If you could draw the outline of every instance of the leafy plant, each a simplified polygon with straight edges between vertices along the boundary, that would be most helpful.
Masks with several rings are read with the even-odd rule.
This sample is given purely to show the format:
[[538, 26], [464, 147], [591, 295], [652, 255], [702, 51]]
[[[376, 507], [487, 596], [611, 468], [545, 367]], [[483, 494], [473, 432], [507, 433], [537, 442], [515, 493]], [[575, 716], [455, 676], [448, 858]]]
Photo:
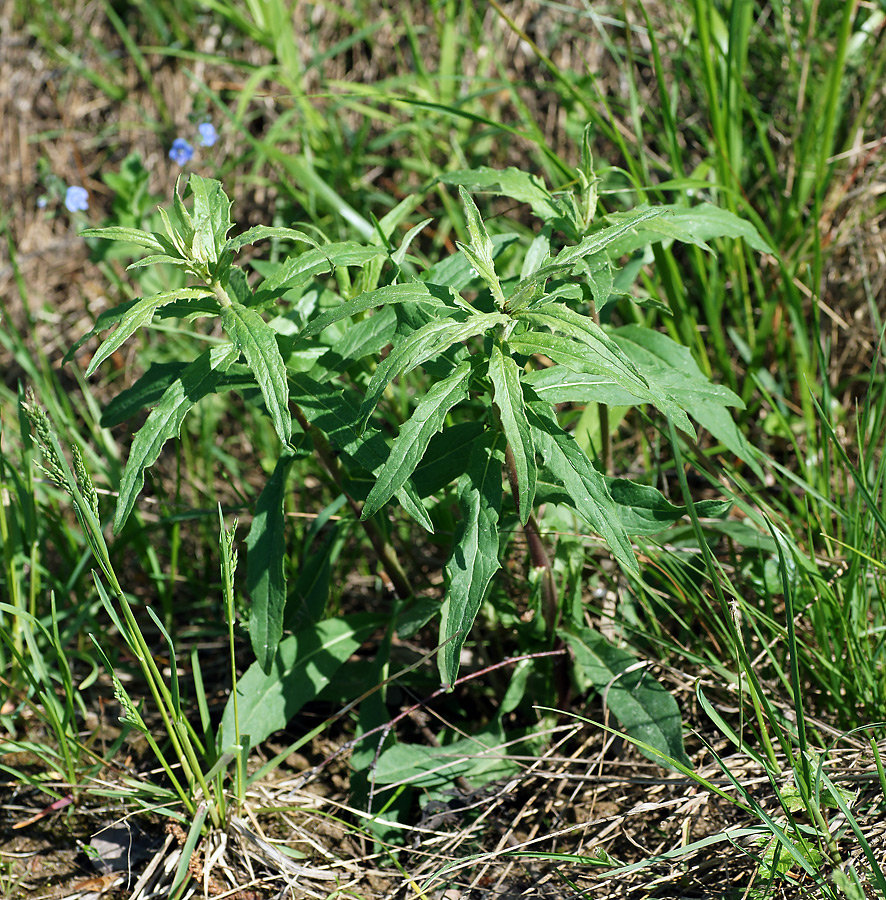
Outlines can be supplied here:
[[[598, 534], [627, 575], [639, 573], [629, 535], [659, 530], [683, 515], [652, 488], [610, 478], [558, 420], [557, 402], [653, 407], [692, 440], [697, 436], [687, 412], [752, 464], [753, 455], [724, 410], [742, 403], [730, 390], [708, 383], [687, 354], [667, 337], [639, 326], [603, 327], [598, 313], [628, 289], [615, 286], [619, 259], [660, 240], [685, 240], [703, 247], [713, 235], [741, 235], [763, 247], [754, 230], [729, 213], [704, 205], [694, 209], [645, 208], [596, 221], [596, 180], [586, 144], [576, 192], [550, 193], [537, 179], [516, 170], [476, 170], [446, 175], [443, 180], [459, 187], [467, 230], [458, 253], [416, 272], [422, 261], [408, 252], [428, 220], [413, 226], [397, 246], [392, 235], [413, 205], [407, 200], [381, 220], [371, 242], [326, 243], [291, 228], [258, 226], [231, 238], [230, 202], [218, 182], [192, 175], [183, 199], [177, 186], [171, 213], [161, 210], [163, 232], [118, 227], [86, 230], [85, 236], [127, 241], [151, 252], [129, 268], [163, 263], [186, 273], [189, 285], [125, 303], [99, 317], [94, 332], [117, 326], [93, 355], [87, 375], [154, 316], [217, 320], [226, 338], [192, 360], [149, 372], [119, 398], [131, 413], [148, 397], [159, 398], [135, 438], [122, 477], [114, 524], [118, 532], [130, 515], [149, 469], [194, 404], [213, 393], [235, 389], [264, 407], [280, 443], [279, 460], [258, 501], [248, 540], [249, 631], [261, 674], [245, 676], [284, 693], [282, 659], [287, 608], [283, 530], [287, 475], [294, 459], [313, 449], [363, 525], [399, 596], [413, 596], [381, 511], [393, 501], [430, 533], [453, 484], [458, 518], [446, 568], [446, 592], [440, 611], [438, 664], [444, 685], [456, 681], [461, 650], [502, 560], [502, 517], [514, 515], [527, 536], [532, 564], [539, 577], [547, 638], [597, 645], [574, 617], [564, 616], [536, 513], [540, 502], [564, 503]], [[491, 235], [465, 185], [528, 203], [544, 225], [525, 251], [507, 255], [511, 235]], [[405, 414], [391, 443], [371, 423], [394, 382], [420, 367], [434, 380]], [[308, 247], [273, 265], [255, 264], [260, 276], [252, 282], [234, 258], [244, 246], [269, 237]], [[582, 669], [598, 690], [627, 668], [613, 647]], [[729, 504], [707, 502], [696, 508], [699, 515], [723, 515]], [[420, 465], [437, 475], [419, 492], [416, 485]], [[681, 756], [678, 726], [665, 743]], [[269, 724], [250, 730], [253, 743], [269, 734]], [[554, 231], [562, 232], [569, 243], [557, 250]], [[333, 273], [336, 293], [318, 278]], [[664, 717], [680, 722], [675, 705]], [[634, 724], [649, 724], [647, 708]]]

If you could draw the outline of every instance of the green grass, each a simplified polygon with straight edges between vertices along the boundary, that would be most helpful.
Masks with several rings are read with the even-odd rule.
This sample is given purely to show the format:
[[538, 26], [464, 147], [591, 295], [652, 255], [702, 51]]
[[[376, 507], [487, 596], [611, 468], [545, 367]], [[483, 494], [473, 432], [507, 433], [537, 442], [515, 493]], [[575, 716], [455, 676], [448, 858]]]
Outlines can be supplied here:
[[[588, 125], [601, 214], [646, 204], [712, 202], [753, 223], [771, 250], [761, 254], [739, 238], [714, 238], [708, 252], [695, 246], [658, 244], [636, 263], [650, 306], [621, 301], [605, 314], [613, 324], [651, 323], [690, 349], [702, 371], [738, 392], [747, 407], [736, 415], [744, 437], [766, 454], [766, 482], [708, 438], [697, 447], [672, 437], [633, 411], [607, 422], [584, 415], [578, 427], [588, 444], [611, 429], [613, 472], [638, 473], [691, 510], [681, 528], [639, 542], [645, 562], [640, 576], [616, 577], [600, 566], [596, 541], [564, 537], [552, 552], [564, 584], [590, 569], [591, 586], [617, 590], [615, 634], [646, 657], [697, 675], [699, 708], [732, 747], [760, 762], [778, 802], [775, 813], [735, 790], [755, 828], [759, 896], [775, 896], [776, 884], [804, 878], [826, 896], [860, 898], [864, 879], [885, 894], [886, 882], [865, 830], [885, 801], [881, 764], [872, 789], [850, 796], [834, 781], [826, 753], [854, 735], [878, 744], [886, 717], [886, 617], [884, 463], [886, 391], [876, 352], [847, 362], [841, 345], [857, 327], [876, 348], [883, 314], [862, 270], [844, 273], [851, 245], [864, 258], [864, 225], [883, 216], [884, 196], [872, 191], [886, 60], [882, 11], [854, 0], [804, 4], [694, 1], [679, 12], [629, 1], [602, 12], [539, 2], [535, 20], [464, 0], [410, 5], [402, 14], [364, 4], [316, 7], [323, 15], [258, 1], [98, 5], [84, 21], [76, 4], [17, 6], [14, 25], [60, 73], [60, 97], [95, 97], [111, 111], [75, 167], [55, 174], [62, 184], [119, 173], [129, 152], [163, 161], [172, 138], [210, 117], [223, 139], [199, 157], [199, 172], [220, 178], [248, 224], [292, 226], [339, 241], [372, 238], [378, 221], [411, 193], [402, 228], [431, 217], [405, 266], [435, 261], [468, 236], [457, 192], [437, 178], [468, 167], [518, 165], [560, 190], [578, 183], [580, 136]], [[196, 794], [214, 798], [207, 815], [219, 828], [245, 801], [247, 760], [216, 744], [214, 712], [169, 684], [153, 658], [175, 656], [193, 673], [186, 621], [210, 639], [244, 643], [240, 624], [249, 617], [242, 573], [219, 569], [219, 503], [227, 521], [250, 516], [277, 454], [274, 431], [253, 400], [207, 403], [189, 413], [176, 448], [163, 454], [149, 493], [118, 536], [106, 531], [130, 438], [101, 420], [119, 384], [103, 371], [87, 381], [78, 362], [58, 368], [40, 342], [48, 330], [37, 298], [17, 269], [20, 303], [3, 300], [0, 355], [46, 407], [63, 456], [77, 444], [99, 493], [97, 515], [76, 518], [66, 488], [41, 471], [15, 382], [0, 387], [0, 630], [0, 677], [12, 707], [3, 711], [4, 751], [27, 746], [48, 775], [26, 775], [30, 784], [57, 799], [56, 773], [72, 791], [84, 791], [120, 744], [99, 751], [81, 734], [98, 687], [109, 693], [104, 664], [86, 634], [103, 634], [114, 616], [120, 632], [101, 642], [111, 667], [136, 674], [132, 697], [151, 696], [165, 724], [149, 736], [166, 774], [162, 796], [140, 798], [192, 816]], [[390, 657], [395, 618], [372, 548], [324, 467], [307, 451], [294, 464], [300, 489], [286, 500], [288, 573], [311, 609], [353, 614], [352, 592], [388, 617], [364, 688], [382, 684], [397, 668]], [[87, 222], [157, 228], [156, 203], [170, 194], [160, 163], [151, 173], [132, 166], [95, 201]], [[220, 337], [170, 320], [139, 342], [126, 374], [195, 355]], [[115, 304], [179, 282], [175, 271], [124, 270], [133, 257], [95, 246], [92, 265]], [[397, 546], [412, 577], [432, 571], [454, 521], [417, 547], [417, 528], [395, 519], [375, 539]], [[501, 658], [534, 649], [538, 635], [509, 619], [493, 595], [477, 627]], [[420, 372], [389, 389], [383, 410], [393, 431], [432, 385]], [[532, 234], [527, 208], [490, 196], [482, 210], [492, 232]], [[372, 730], [392, 718], [387, 684], [353, 713], [353, 733]], [[703, 488], [735, 503], [728, 523], [701, 522], [692, 509]], [[563, 42], [593, 50], [595, 65], [563, 67]], [[95, 548], [117, 585], [108, 597], [90, 576]], [[379, 744], [356, 753], [366, 797]], [[363, 823], [371, 839], [388, 840], [396, 830], [396, 801], [387, 823]], [[541, 603], [539, 587], [515, 576], [507, 589]], [[541, 529], [582, 530], [553, 510]], [[262, 258], [280, 260], [290, 245], [276, 239]], [[6, 225], [11, 265], [17, 266], [15, 226]], [[410, 673], [406, 689], [429, 693], [428, 682]], [[827, 309], [852, 326], [834, 331]], [[739, 710], [732, 719], [717, 712], [720, 701]], [[525, 553], [512, 541], [511, 559], [522, 564]], [[520, 261], [506, 249], [501, 270]], [[485, 710], [498, 700], [478, 692]]]

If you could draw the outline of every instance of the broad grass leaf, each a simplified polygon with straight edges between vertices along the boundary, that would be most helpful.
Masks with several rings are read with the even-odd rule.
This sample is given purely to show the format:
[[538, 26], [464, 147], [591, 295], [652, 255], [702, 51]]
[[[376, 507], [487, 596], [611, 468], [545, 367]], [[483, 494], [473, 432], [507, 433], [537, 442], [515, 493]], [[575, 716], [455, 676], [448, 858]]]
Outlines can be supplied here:
[[533, 508], [537, 470], [532, 432], [526, 416], [520, 370], [511, 356], [505, 356], [497, 344], [493, 344], [489, 360], [489, 377], [493, 384], [495, 405], [498, 409], [502, 428], [514, 458], [518, 491], [517, 506], [521, 524], [525, 524]]
[[466, 397], [472, 368], [470, 362], [463, 362], [444, 380], [436, 382], [419, 402], [409, 419], [401, 427], [398, 435], [393, 444], [387, 461], [378, 473], [376, 482], [365, 502], [361, 515], [364, 520], [374, 514], [404, 485], [420, 461], [433, 435], [442, 429], [444, 420], [450, 409]]
[[[370, 635], [373, 630], [386, 622], [386, 617], [374, 614], [364, 613], [322, 621], [285, 638], [279, 644], [268, 673], [257, 663], [253, 663], [237, 683], [240, 736], [247, 737], [250, 750], [276, 731], [283, 729], [303, 706], [314, 699], [329, 684], [339, 669]], [[224, 743], [231, 744], [236, 736], [233, 701], [229, 698], [223, 714], [221, 726]]]
[[283, 622], [286, 599], [286, 584], [284, 570], [286, 550], [284, 508], [287, 475], [296, 456], [284, 451], [277, 462], [257, 501], [253, 520], [246, 540], [247, 552], [247, 588], [250, 598], [249, 630], [251, 646], [259, 664], [265, 672], [269, 671], [283, 632]]
[[158, 405], [152, 410], [143, 426], [135, 435], [121, 481], [114, 522], [114, 531], [119, 532], [129, 515], [137, 497], [144, 485], [144, 470], [155, 462], [167, 440], [178, 435], [185, 416], [192, 406], [204, 397], [214, 392], [225, 371], [239, 357], [239, 350], [231, 344], [223, 344], [206, 351], [184, 369], [179, 376], [165, 391]]
[[404, 303], [423, 302], [452, 309], [456, 308], [448, 291], [420, 282], [385, 286], [373, 291], [366, 292], [336, 308], [327, 311], [309, 323], [302, 333], [303, 338], [318, 334], [331, 324], [369, 309], [391, 304]]
[[[578, 672], [585, 682], [599, 693], [605, 705], [619, 721], [627, 734], [655, 748], [686, 767], [691, 767], [691, 763], [685, 752], [682, 734], [682, 722], [679, 708], [675, 700], [646, 670], [632, 654], [611, 644], [600, 633], [584, 628], [571, 631], [560, 631], [560, 635], [573, 652]], [[660, 758], [639, 749], [655, 762], [661, 764]]]
[[199, 288], [180, 288], [139, 299], [123, 308], [117, 307], [115, 311], [115, 318], [105, 320], [110, 324], [116, 320], [117, 326], [113, 333], [103, 341], [91, 360], [86, 373], [87, 377], [91, 376], [102, 362], [115, 352], [138, 328], [149, 324], [158, 308], [177, 300], [197, 299], [211, 296], [211, 290]]
[[376, 370], [368, 387], [360, 412], [360, 424], [365, 425], [387, 386], [395, 377], [440, 354], [452, 345], [483, 333], [497, 325], [506, 324], [509, 318], [499, 313], [478, 313], [469, 317], [466, 321], [456, 321], [449, 319], [441, 321], [432, 321], [397, 344]]
[[236, 301], [230, 306], [221, 308], [222, 325], [228, 336], [245, 357], [259, 387], [279, 438], [285, 445], [291, 437], [291, 416], [288, 406], [289, 398], [286, 369], [276, 338], [276, 333], [257, 311]]
[[534, 430], [535, 444], [542, 456], [545, 469], [566, 491], [574, 508], [604, 539], [617, 560], [628, 572], [639, 573], [639, 568], [627, 535], [618, 518], [617, 511], [608, 490], [604, 476], [596, 470], [584, 452], [572, 436], [563, 431], [550, 408], [542, 402], [531, 402], [527, 407], [529, 420]]
[[438, 662], [442, 683], [450, 687], [457, 678], [461, 651], [494, 574], [500, 568], [498, 528], [502, 497], [502, 474], [504, 440], [500, 435], [490, 434], [486, 439], [475, 442], [467, 469], [459, 481], [458, 494], [460, 517], [451, 553], [446, 565], [447, 590], [442, 608]]

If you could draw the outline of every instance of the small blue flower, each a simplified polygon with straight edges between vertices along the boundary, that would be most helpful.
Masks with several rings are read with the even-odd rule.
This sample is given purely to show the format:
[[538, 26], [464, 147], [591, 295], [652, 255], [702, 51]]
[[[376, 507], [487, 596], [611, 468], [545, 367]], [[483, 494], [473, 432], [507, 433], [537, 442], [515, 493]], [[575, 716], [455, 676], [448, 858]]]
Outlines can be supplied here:
[[82, 186], [71, 186], [67, 188], [64, 202], [67, 209], [71, 212], [85, 211], [88, 210], [89, 200], [88, 192]]
[[180, 166], [183, 166], [191, 160], [194, 154], [193, 148], [184, 138], [176, 138], [169, 152], [169, 157]]
[[208, 147], [213, 146], [218, 139], [218, 134], [211, 122], [203, 122], [198, 126], [198, 130], [201, 146]]
[[45, 209], [48, 204], [48, 198], [44, 195], [40, 195], [36, 201], [36, 205], [38, 209]]

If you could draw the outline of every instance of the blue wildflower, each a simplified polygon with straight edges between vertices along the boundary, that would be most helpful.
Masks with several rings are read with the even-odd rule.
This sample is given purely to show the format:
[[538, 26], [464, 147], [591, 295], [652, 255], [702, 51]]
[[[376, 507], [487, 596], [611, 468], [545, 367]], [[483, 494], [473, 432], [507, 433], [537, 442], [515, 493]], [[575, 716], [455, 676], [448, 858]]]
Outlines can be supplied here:
[[193, 148], [184, 138], [176, 138], [173, 143], [169, 153], [169, 157], [180, 166], [183, 166], [191, 160], [194, 154]]
[[84, 211], [88, 210], [89, 200], [88, 192], [82, 186], [71, 186], [67, 188], [64, 202], [67, 209], [71, 212]]
[[37, 208], [42, 210], [46, 208], [48, 204], [48, 198], [44, 195], [42, 195], [37, 198], [36, 202]]
[[218, 134], [212, 123], [207, 121], [202, 123], [198, 126], [198, 130], [201, 146], [208, 147], [213, 146], [218, 139]]

